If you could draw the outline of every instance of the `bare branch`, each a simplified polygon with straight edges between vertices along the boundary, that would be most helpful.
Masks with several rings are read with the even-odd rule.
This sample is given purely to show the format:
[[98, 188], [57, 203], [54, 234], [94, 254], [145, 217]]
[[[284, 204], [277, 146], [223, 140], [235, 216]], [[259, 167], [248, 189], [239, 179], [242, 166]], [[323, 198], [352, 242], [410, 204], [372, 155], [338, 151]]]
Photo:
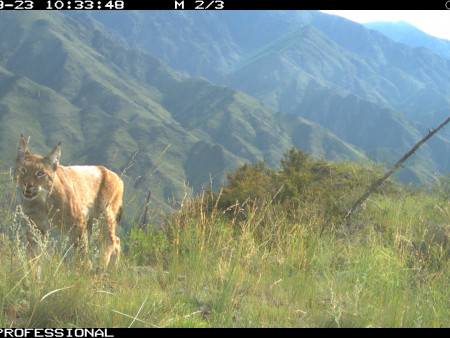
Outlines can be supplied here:
[[348, 221], [349, 218], [354, 212], [382, 183], [417, 150], [423, 144], [442, 128], [450, 121], [450, 116], [440, 125], [435, 129], [429, 130], [428, 135], [421, 140], [407, 153], [381, 178], [372, 184], [356, 203], [354, 204], [348, 212], [345, 218]]

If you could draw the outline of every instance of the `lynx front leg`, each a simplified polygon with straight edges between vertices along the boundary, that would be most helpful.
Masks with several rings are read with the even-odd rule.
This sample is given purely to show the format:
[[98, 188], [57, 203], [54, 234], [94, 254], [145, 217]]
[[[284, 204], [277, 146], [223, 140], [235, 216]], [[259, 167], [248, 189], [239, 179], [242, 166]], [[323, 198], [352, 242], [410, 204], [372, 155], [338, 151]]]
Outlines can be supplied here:
[[47, 232], [50, 227], [45, 223], [41, 230], [37, 225], [36, 225], [34, 221], [30, 219], [26, 233], [27, 245], [27, 249], [30, 260], [34, 260], [39, 257], [43, 250], [44, 238]]
[[92, 269], [92, 265], [90, 264], [88, 252], [88, 231], [84, 226], [82, 227], [74, 225], [70, 230], [69, 235], [70, 241], [75, 251], [75, 255], [79, 260], [83, 261], [87, 261], [88, 266]]
[[28, 255], [31, 260], [35, 260], [39, 255], [41, 250], [40, 249], [38, 241], [37, 242], [35, 231], [31, 230], [27, 230], [26, 232], [27, 246], [27, 251]]

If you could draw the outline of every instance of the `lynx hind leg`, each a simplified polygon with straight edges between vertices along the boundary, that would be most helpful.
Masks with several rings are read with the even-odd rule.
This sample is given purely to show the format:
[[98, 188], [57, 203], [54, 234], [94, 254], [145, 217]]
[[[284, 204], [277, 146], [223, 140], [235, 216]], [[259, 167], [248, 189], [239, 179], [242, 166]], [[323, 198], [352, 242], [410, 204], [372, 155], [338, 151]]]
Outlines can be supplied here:
[[116, 236], [115, 237], [114, 244], [114, 248], [110, 257], [110, 264], [116, 264], [119, 260], [121, 248], [120, 243], [120, 238]]
[[118, 262], [120, 254], [120, 239], [114, 235], [114, 238], [110, 235], [105, 235], [103, 253], [104, 254], [100, 257], [103, 258], [103, 262], [101, 264], [106, 270], [110, 264], [110, 263], [114, 264]]
[[105, 219], [103, 223], [102, 235], [103, 239], [102, 243], [103, 251], [103, 267], [106, 268], [109, 266], [110, 262], [116, 263], [118, 261], [120, 253], [120, 239], [116, 236], [115, 232], [116, 226], [116, 216], [109, 207], [106, 209], [105, 215]]

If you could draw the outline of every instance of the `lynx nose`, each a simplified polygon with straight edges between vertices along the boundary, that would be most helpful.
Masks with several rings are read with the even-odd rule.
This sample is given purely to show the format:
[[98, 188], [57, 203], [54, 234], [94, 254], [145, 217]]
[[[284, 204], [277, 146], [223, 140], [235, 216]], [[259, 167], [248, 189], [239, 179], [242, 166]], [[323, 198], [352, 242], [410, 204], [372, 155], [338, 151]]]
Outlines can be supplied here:
[[33, 183], [29, 182], [25, 182], [24, 186], [24, 190], [25, 194], [32, 194], [35, 187], [35, 185]]

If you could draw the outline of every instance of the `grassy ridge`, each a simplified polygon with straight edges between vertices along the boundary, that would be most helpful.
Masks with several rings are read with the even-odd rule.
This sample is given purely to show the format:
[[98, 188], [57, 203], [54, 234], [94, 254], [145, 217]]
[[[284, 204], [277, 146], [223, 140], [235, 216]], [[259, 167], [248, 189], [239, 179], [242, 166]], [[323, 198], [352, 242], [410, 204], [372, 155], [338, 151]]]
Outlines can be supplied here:
[[[220, 200], [226, 197], [226, 187], [220, 196], [211, 192], [185, 198], [174, 213], [164, 215], [158, 224], [161, 231], [145, 231], [134, 228], [125, 240], [127, 250], [117, 268], [104, 275], [90, 273], [75, 261], [65, 260], [67, 244], [57, 247], [51, 238], [42, 242], [46, 249], [38, 265], [27, 261], [19, 223], [23, 216], [6, 197], [13, 187], [8, 173], [3, 173], [0, 179], [1, 212], [0, 257], [0, 327], [20, 326], [31, 327], [327, 327], [446, 327], [450, 326], [448, 300], [449, 267], [448, 234], [450, 207], [448, 196], [448, 180], [443, 179], [432, 193], [400, 187], [374, 195], [354, 219], [350, 228], [330, 217], [316, 203], [305, 199], [303, 204], [287, 208], [274, 198], [248, 200], [227, 209], [220, 208]], [[349, 171], [358, 172], [355, 164]]]

